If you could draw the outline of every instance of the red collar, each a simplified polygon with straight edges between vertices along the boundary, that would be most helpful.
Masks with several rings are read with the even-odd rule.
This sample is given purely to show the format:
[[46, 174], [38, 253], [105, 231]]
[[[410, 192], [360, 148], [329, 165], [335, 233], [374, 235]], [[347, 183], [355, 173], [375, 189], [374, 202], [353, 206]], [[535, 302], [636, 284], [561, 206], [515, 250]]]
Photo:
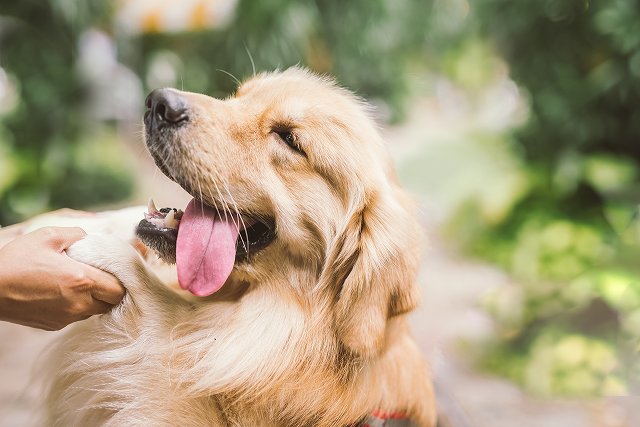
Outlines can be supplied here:
[[411, 427], [415, 426], [405, 413], [397, 412], [384, 412], [379, 410], [375, 410], [363, 420], [356, 424], [349, 427]]

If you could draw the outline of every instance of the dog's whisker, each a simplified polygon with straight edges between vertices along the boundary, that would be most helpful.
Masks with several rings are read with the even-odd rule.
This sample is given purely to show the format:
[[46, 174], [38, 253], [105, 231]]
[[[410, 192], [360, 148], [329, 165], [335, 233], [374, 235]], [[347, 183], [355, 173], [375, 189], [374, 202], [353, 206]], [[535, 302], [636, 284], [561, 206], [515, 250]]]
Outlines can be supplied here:
[[167, 155], [169, 149], [161, 145], [157, 144], [153, 146], [158, 148], [158, 145], [160, 146], [160, 159], [162, 163], [162, 167], [166, 170], [170, 170], [168, 166], [167, 162], [169, 158]]
[[198, 185], [199, 197], [201, 210], [201, 214], [204, 219], [204, 215], [205, 217], [204, 211], [203, 194], [201, 185], [199, 181], [197, 181]]
[[[217, 183], [216, 186], [219, 195], [222, 200], [223, 203], [226, 211], [230, 213], [233, 213], [231, 208], [227, 200], [223, 197], [221, 192], [217, 186]], [[224, 183], [223, 177], [218, 176], [216, 180], [216, 181], [219, 179], [223, 185]], [[232, 221], [237, 228], [238, 226], [235, 221], [234, 218], [231, 218]], [[236, 209], [234, 213], [239, 214]], [[227, 194], [229, 194], [228, 191], [227, 189]], [[238, 230], [239, 232], [239, 227]]]
[[246, 246], [241, 232], [240, 225], [241, 222], [246, 234], [246, 227], [234, 199], [229, 190], [226, 183], [223, 178], [222, 183], [224, 187], [223, 187], [228, 195], [234, 207], [234, 210], [238, 219], [237, 223], [233, 221], [236, 227], [241, 241], [246, 252], [248, 253], [248, 237], [247, 240], [247, 244]]
[[[227, 210], [225, 207], [225, 203], [217, 184], [217, 177], [214, 177], [212, 181], [216, 190], [217, 194], [217, 198], [212, 196], [214, 195], [212, 194], [209, 195], [211, 196], [213, 200], [217, 200], [222, 204], [222, 208], [224, 213], [225, 222], [226, 221], [228, 220], [227, 215]], [[209, 189], [210, 194], [212, 189]]]
[[[168, 171], [167, 158], [167, 151], [168, 149], [161, 146], [160, 147], [160, 157], [162, 164], [163, 168]], [[154, 168], [154, 173], [152, 179], [152, 183], [156, 183], [155, 182], [157, 178], [158, 168]], [[158, 145], [154, 145], [153, 147], [158, 147]], [[156, 156], [153, 157], [156, 158]]]
[[255, 76], [256, 74], [256, 69], [253, 57], [249, 50], [247, 45], [245, 41], [244, 46], [245, 50], [249, 57], [252, 67], [252, 72], [253, 72], [252, 76]]
[[[232, 212], [227, 202], [222, 196], [222, 194], [219, 188], [217, 183], [218, 177], [213, 181], [215, 187], [218, 194], [219, 199], [223, 205], [223, 209], [225, 212], [225, 220], [228, 220], [227, 216], [227, 212]], [[248, 238], [246, 244], [242, 237], [239, 220], [237, 224], [233, 217], [231, 219], [238, 232], [242, 246], [243, 245], [245, 252], [248, 251]], [[235, 211], [237, 215], [241, 220], [241, 216], [237, 210], [237, 205]], [[231, 196], [228, 191], [227, 189], [227, 193]], [[223, 183], [224, 185], [224, 180], [221, 180]]]
[[[218, 191], [218, 199], [215, 198], [212, 193], [210, 187], [208, 190], [209, 195], [213, 201], [220, 199], [221, 199], [219, 190], [216, 191]], [[219, 218], [223, 218], [220, 212], [218, 207], [218, 203], [213, 203], [217, 214]], [[224, 201], [220, 200], [223, 204], [223, 213], [224, 211], [225, 221], [227, 218], [227, 213], [225, 209], [224, 208]], [[214, 177], [213, 181], [214, 185], [217, 189], [216, 178]]]
[[[234, 198], [229, 189], [228, 184], [223, 177], [222, 183], [234, 207], [239, 219], [239, 222], [241, 222], [244, 231], [247, 244], [244, 248], [248, 256], [249, 252], [249, 246], [248, 248], [249, 238], [247, 228], [242, 216], [239, 211], [236, 203]], [[242, 235], [239, 228], [239, 233], [242, 242]]]
[[[227, 218], [227, 212], [231, 212], [230, 206], [227, 202], [223, 197], [221, 192], [217, 184], [218, 179], [222, 177], [216, 177], [214, 184], [216, 188], [219, 198], [223, 204], [223, 207], [225, 211], [225, 220], [229, 220]], [[238, 232], [240, 236], [240, 232], [239, 226], [236, 222], [232, 217], [231, 219]], [[241, 241], [246, 251], [246, 246], [241, 236]], [[239, 214], [236, 209], [236, 214], [240, 215]], [[223, 183], [222, 179], [221, 180]]]
[[[227, 214], [231, 217], [231, 221], [238, 229], [238, 233], [239, 231], [238, 225], [233, 217], [233, 212], [227, 200], [219, 189], [216, 184], [216, 187], [220, 198], [223, 204], [224, 209], [226, 214]], [[222, 181], [221, 177], [218, 176], [216, 179], [216, 183], [219, 180]], [[226, 216], [225, 219], [227, 219]]]
[[[158, 173], [159, 169], [157, 168], [153, 168], [153, 184], [158, 178]], [[163, 158], [166, 157], [164, 154], [162, 156]]]
[[[246, 226], [243, 219], [241, 214], [239, 211], [236, 203], [226, 184], [223, 178], [222, 182], [225, 188], [225, 190], [229, 196], [234, 207], [234, 210], [238, 218], [237, 222], [233, 221], [237, 229], [240, 240], [246, 253], [248, 254], [249, 247], [249, 243], [248, 234], [246, 230]], [[243, 238], [240, 226], [242, 223], [242, 228], [245, 232], [246, 236], [246, 244]]]
[[242, 85], [239, 79], [229, 72], [222, 69], [218, 69], [215, 71], [219, 71], [225, 74], [226, 74], [231, 77], [238, 86]]

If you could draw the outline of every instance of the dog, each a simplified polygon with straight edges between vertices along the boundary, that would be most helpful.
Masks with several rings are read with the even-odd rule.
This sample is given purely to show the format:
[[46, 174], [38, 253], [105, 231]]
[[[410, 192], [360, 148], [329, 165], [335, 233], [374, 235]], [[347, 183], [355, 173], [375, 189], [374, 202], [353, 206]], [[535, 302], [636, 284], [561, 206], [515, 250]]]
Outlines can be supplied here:
[[422, 235], [410, 197], [400, 188], [384, 144], [364, 102], [329, 79], [297, 67], [254, 76], [240, 86], [234, 96], [223, 100], [173, 89], [154, 90], [146, 100], [145, 143], [159, 169], [194, 197], [184, 211], [157, 208], [152, 204], [137, 228], [137, 236], [166, 262], [175, 262], [180, 291], [167, 287], [126, 239], [91, 233], [68, 250], [69, 256], [114, 274], [127, 287], [127, 296], [112, 312], [74, 325], [56, 348], [51, 359], [54, 367], [47, 398], [48, 424], [59, 426], [260, 426], [269, 427], [394, 425], [435, 426], [436, 409], [429, 370], [408, 330], [406, 315], [418, 305], [419, 291], [416, 282]]

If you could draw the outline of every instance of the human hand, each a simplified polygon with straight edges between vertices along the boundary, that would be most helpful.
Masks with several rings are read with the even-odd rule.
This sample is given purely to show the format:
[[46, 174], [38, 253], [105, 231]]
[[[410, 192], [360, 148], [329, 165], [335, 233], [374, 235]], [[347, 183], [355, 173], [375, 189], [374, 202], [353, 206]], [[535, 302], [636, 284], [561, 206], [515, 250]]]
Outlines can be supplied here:
[[87, 234], [80, 228], [46, 227], [16, 238], [4, 246], [0, 248], [0, 319], [11, 322], [47, 330], [58, 330], [73, 322], [87, 318], [93, 315], [107, 312], [124, 297], [125, 290], [115, 277], [103, 271], [76, 261], [66, 255], [65, 250]]

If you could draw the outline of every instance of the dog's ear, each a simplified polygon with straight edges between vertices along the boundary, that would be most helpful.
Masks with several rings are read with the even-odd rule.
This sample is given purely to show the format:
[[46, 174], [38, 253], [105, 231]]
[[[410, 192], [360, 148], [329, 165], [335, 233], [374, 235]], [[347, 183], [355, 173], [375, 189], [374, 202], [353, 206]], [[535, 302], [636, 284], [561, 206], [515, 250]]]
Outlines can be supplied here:
[[416, 279], [420, 247], [421, 233], [407, 201], [401, 199], [402, 195], [399, 189], [397, 197], [384, 196], [379, 193], [367, 197], [353, 209], [345, 226], [332, 245], [321, 279], [337, 290], [337, 299], [334, 308], [334, 322], [338, 336], [349, 351], [362, 357], [369, 357], [379, 352], [384, 345], [386, 325], [389, 318], [413, 310], [418, 302], [418, 290]]

